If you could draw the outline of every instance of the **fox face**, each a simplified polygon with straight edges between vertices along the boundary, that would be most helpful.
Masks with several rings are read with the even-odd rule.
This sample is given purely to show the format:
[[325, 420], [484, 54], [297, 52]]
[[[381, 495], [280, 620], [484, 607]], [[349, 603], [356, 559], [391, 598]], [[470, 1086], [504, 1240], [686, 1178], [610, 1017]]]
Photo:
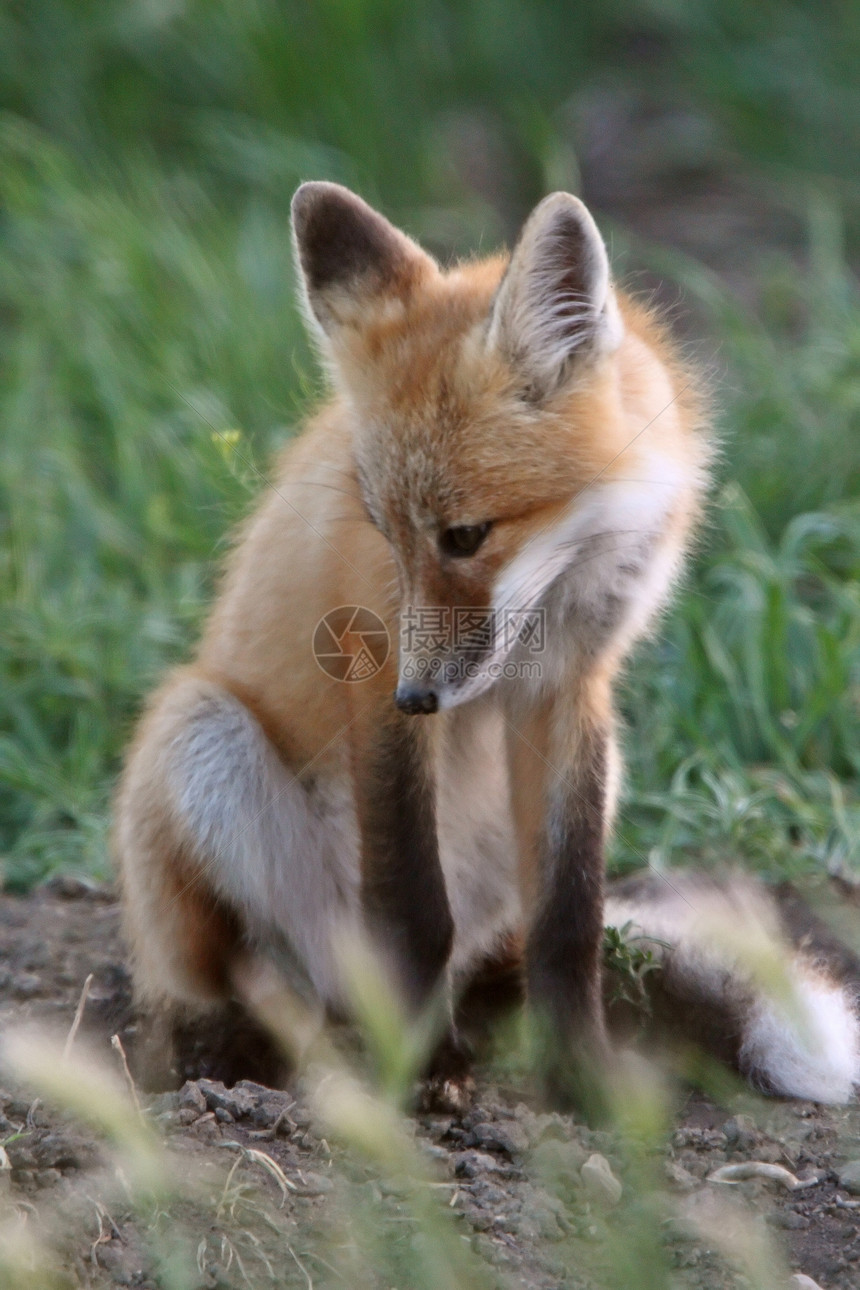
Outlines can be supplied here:
[[[680, 557], [703, 473], [702, 450], [691, 441], [681, 385], [645, 312], [619, 299], [612, 284], [606, 250], [592, 218], [579, 200], [561, 192], [544, 199], [527, 223], [511, 257], [468, 263], [444, 273], [424, 251], [349, 191], [327, 183], [304, 184], [294, 198], [294, 229], [309, 315], [330, 371], [352, 417], [356, 477], [369, 520], [387, 537], [397, 570], [401, 608], [397, 706], [416, 714], [456, 706], [497, 684], [540, 685], [557, 679], [575, 658], [584, 666], [599, 655], [623, 651], [662, 603]], [[521, 666], [536, 651], [542, 656], [531, 670]]]

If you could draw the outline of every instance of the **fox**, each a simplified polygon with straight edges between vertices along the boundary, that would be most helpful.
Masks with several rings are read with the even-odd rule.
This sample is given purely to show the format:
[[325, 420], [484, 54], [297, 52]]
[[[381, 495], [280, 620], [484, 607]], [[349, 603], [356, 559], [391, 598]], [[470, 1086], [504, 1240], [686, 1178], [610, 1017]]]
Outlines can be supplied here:
[[[330, 387], [327, 399], [279, 458], [261, 502], [241, 527], [193, 661], [173, 671], [148, 703], [126, 758], [116, 799], [114, 841], [136, 996], [150, 1009], [178, 1007], [200, 1017], [236, 1001], [250, 1005], [275, 979], [322, 1013], [348, 1014], [351, 995], [340, 948], [353, 936], [368, 937], [410, 1017], [441, 999], [448, 1024], [426, 1078], [454, 1100], [468, 1098], [468, 1062], [455, 1020], [455, 1001], [484, 966], [513, 953], [529, 1007], [544, 1022], [546, 1083], [557, 1101], [586, 1108], [598, 1104], [615, 1059], [607, 1028], [602, 959], [606, 923], [631, 928], [662, 963], [661, 987], [695, 1023], [713, 1016], [737, 1066], [768, 1092], [844, 1102], [860, 1078], [860, 1027], [855, 989], [809, 947], [793, 947], [771, 901], [739, 874], [720, 885], [684, 874], [606, 890], [605, 855], [618, 797], [622, 765], [613, 693], [631, 649], [653, 626], [671, 598], [702, 517], [714, 453], [707, 395], [657, 312], [616, 285], [604, 240], [584, 203], [564, 191], [546, 196], [529, 216], [511, 252], [444, 266], [352, 191], [331, 182], [302, 183], [292, 201], [292, 230], [301, 306]], [[736, 948], [707, 938], [708, 910], [735, 926], [761, 929], [784, 955], [799, 1004], [791, 1008], [764, 993]]]

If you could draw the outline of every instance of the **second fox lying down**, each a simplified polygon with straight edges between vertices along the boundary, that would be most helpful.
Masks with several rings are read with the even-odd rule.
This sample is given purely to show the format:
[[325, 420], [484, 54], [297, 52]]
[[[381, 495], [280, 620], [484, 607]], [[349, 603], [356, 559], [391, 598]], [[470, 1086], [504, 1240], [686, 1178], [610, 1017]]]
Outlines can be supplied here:
[[[766, 999], [727, 942], [705, 935], [708, 908], [731, 912], [778, 941], [765, 900], [741, 884], [718, 893], [688, 878], [603, 905], [603, 851], [620, 777], [611, 690], [628, 651], [666, 602], [698, 515], [710, 456], [697, 388], [654, 315], [613, 287], [603, 240], [586, 208], [570, 194], [553, 193], [533, 211], [512, 254], [463, 264], [447, 271], [351, 192], [333, 184], [309, 182], [293, 199], [294, 233], [307, 313], [332, 382], [333, 396], [281, 458], [271, 489], [241, 532], [195, 660], [171, 675], [153, 699], [130, 751], [118, 799], [115, 835], [136, 984], [143, 999], [205, 1008], [248, 990], [274, 968], [308, 999], [339, 1009], [345, 1001], [336, 947], [359, 925], [372, 936], [409, 1006], [418, 1009], [440, 989], [455, 992], [506, 940], [521, 943], [528, 996], [552, 1037], [546, 1060], [556, 1088], [580, 1094], [609, 1061], [600, 984], [604, 920], [628, 921], [666, 943], [665, 987], [726, 1017], [740, 1066], [773, 1092], [844, 1101], [860, 1077], [860, 1044], [854, 995], [814, 961], [785, 953], [795, 1003]], [[361, 684], [328, 674], [313, 653], [316, 626], [331, 613], [345, 654], [368, 642], [343, 630], [379, 619], [394, 646], [387, 658], [374, 656]], [[451, 630], [464, 607], [484, 629], [465, 644]], [[532, 621], [540, 613], [541, 652], [510, 624]]]

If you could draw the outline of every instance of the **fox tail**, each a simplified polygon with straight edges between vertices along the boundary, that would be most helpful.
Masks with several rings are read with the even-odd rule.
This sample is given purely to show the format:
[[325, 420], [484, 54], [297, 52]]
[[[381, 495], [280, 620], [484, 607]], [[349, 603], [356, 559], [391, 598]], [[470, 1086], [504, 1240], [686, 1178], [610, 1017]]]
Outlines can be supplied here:
[[626, 942], [650, 950], [658, 970], [647, 974], [649, 1001], [655, 1021], [674, 1036], [694, 1043], [735, 1065], [750, 1083], [764, 1092], [825, 1103], [849, 1102], [860, 1083], [860, 963], [787, 888], [769, 891], [736, 871], [715, 878], [684, 871], [665, 875], [652, 873], [622, 881], [609, 890], [605, 922], [621, 931]]

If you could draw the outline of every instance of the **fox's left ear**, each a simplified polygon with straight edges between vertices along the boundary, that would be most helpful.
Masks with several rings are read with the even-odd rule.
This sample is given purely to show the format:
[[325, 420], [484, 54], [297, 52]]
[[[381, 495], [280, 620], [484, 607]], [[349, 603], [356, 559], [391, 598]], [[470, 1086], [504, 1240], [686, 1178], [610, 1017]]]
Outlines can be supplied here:
[[343, 328], [361, 328], [372, 315], [373, 307], [399, 300], [404, 303], [416, 286], [438, 270], [434, 260], [409, 238], [355, 194], [341, 185], [327, 182], [307, 182], [298, 189], [292, 200], [293, 235], [307, 303], [312, 320], [328, 339], [336, 342]]
[[499, 350], [523, 374], [531, 397], [540, 400], [557, 392], [585, 358], [614, 350], [621, 341], [622, 325], [612, 285], [606, 247], [590, 214], [582, 202], [568, 193], [556, 192], [540, 202], [524, 226], [491, 309], [488, 343]]

